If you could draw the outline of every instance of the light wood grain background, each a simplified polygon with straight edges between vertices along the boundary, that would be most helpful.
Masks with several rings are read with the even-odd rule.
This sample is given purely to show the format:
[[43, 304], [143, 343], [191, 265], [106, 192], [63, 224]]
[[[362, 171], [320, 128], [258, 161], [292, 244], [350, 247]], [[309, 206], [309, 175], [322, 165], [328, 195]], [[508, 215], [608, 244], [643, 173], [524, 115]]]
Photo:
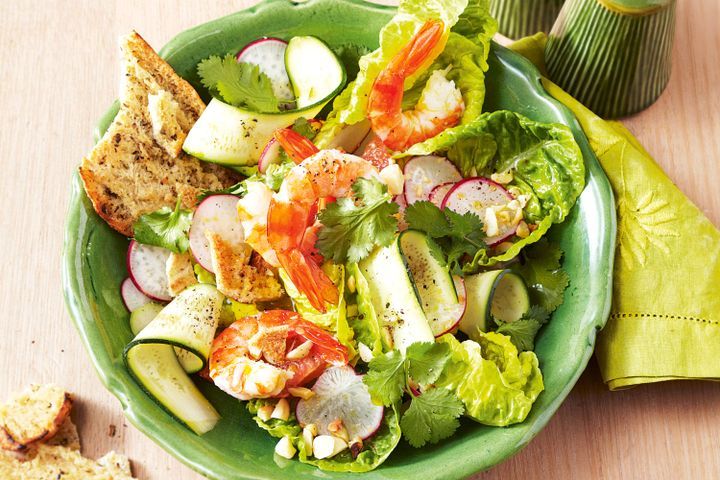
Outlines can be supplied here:
[[[194, 25], [240, 9], [254, 1], [105, 0], [59, 1], [1, 0], [0, 5], [0, 152], [0, 250], [3, 260], [0, 277], [0, 399], [31, 382], [60, 382], [79, 398], [74, 416], [82, 434], [85, 454], [96, 458], [111, 448], [130, 455], [138, 478], [187, 480], [200, 478], [124, 421], [118, 401], [102, 387], [68, 317], [61, 295], [60, 259], [70, 177], [84, 153], [91, 149], [91, 133], [97, 119], [116, 96], [119, 71], [116, 38], [134, 27], [155, 47], [160, 47], [175, 34]], [[616, 479], [720, 479], [720, 383], [676, 382], [641, 387], [611, 394], [602, 383], [594, 360], [588, 369], [546, 429], [523, 452], [478, 478], [569, 479], [601, 478]], [[673, 75], [667, 90], [654, 106], [625, 122], [683, 191], [719, 226], [720, 214], [720, 0], [679, 0]]]

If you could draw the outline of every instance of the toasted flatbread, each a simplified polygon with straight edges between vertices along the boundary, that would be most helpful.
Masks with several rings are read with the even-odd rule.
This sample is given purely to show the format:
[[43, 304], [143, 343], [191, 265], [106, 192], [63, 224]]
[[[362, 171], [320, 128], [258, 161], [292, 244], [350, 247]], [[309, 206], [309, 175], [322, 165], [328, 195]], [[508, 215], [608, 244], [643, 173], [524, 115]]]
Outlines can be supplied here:
[[69, 394], [63, 389], [53, 385], [31, 385], [28, 389], [12, 397], [7, 403], [0, 406], [0, 445], [3, 449], [18, 452], [24, 451], [32, 444], [46, 440], [56, 434], [68, 417], [72, 404], [72, 400]]
[[166, 265], [166, 272], [170, 294], [174, 297], [178, 295], [185, 289], [198, 283], [194, 271], [190, 253], [181, 253], [179, 254], [174, 252], [169, 255]]
[[185, 208], [195, 206], [198, 194], [204, 189], [221, 189], [236, 182], [239, 178], [234, 172], [214, 164], [201, 161], [182, 152], [181, 147], [188, 132], [206, 106], [191, 85], [175, 73], [137, 33], [133, 32], [121, 40], [123, 71], [119, 112], [103, 137], [88, 156], [83, 159], [79, 171], [87, 193], [97, 213], [114, 229], [127, 236], [132, 236], [134, 222], [143, 214], [157, 210], [165, 206], [173, 207], [178, 197]]
[[128, 459], [112, 452], [97, 461], [83, 457], [78, 451], [62, 446], [53, 446], [41, 444], [37, 448], [37, 453], [31, 460], [21, 461], [9, 455], [0, 455], [0, 478], [5, 480], [133, 480]]
[[278, 279], [269, 271], [259, 271], [256, 267], [249, 265], [251, 251], [247, 245], [234, 246], [227, 242], [218, 234], [207, 231], [206, 235], [210, 246], [212, 266], [216, 276], [216, 281], [218, 290], [229, 297], [243, 303], [252, 303], [276, 300], [282, 296], [283, 292]]

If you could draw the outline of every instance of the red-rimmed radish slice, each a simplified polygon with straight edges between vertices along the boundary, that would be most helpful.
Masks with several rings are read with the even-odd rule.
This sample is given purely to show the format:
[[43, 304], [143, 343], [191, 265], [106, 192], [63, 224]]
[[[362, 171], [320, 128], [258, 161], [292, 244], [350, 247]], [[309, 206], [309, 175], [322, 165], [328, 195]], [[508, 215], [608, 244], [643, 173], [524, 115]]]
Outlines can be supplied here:
[[131, 312], [144, 305], [153, 302], [153, 299], [149, 297], [139, 290], [130, 277], [128, 277], [122, 282], [120, 290], [121, 290], [121, 297], [125, 306]]
[[271, 138], [269, 142], [267, 143], [260, 156], [258, 162], [258, 171], [261, 173], [265, 173], [270, 165], [280, 163], [280, 155], [282, 148], [279, 142], [275, 138]]
[[319, 434], [330, 435], [328, 425], [336, 419], [340, 419], [347, 430], [350, 438], [358, 437], [365, 439], [373, 435], [380, 427], [384, 413], [384, 408], [373, 403], [367, 387], [362, 380], [363, 376], [357, 374], [352, 367], [346, 365], [330, 367], [317, 379], [312, 389], [315, 395], [307, 399], [301, 399], [298, 403], [296, 409], [296, 416], [299, 423], [303, 426], [314, 423], [318, 428]]
[[[442, 208], [448, 208], [460, 214], [471, 212], [476, 214], [485, 221], [485, 214], [488, 207], [505, 205], [515, 198], [501, 185], [489, 179], [482, 177], [472, 177], [457, 183], [447, 194], [442, 204]], [[498, 224], [499, 234], [484, 239], [488, 245], [494, 245], [512, 236], [517, 228], [517, 224]]]
[[439, 208], [442, 208], [442, 204], [447, 194], [453, 187], [456, 184], [452, 182], [447, 182], [441, 184], [434, 187], [430, 193], [429, 197], [429, 201], [434, 204]]
[[235, 245], [244, 242], [244, 232], [237, 211], [238, 197], [227, 194], [211, 195], [203, 200], [194, 212], [189, 234], [190, 248], [195, 259], [204, 269], [214, 273], [209, 244], [205, 232], [209, 231], [219, 234], [225, 241]]
[[371, 128], [368, 120], [363, 120], [363, 121], [350, 125], [344, 127], [330, 142], [327, 148], [341, 149], [350, 153], [355, 152], [369, 133]]
[[274, 93], [280, 99], [286, 101], [292, 101], [294, 98], [292, 87], [285, 66], [285, 53], [288, 43], [283, 40], [271, 37], [256, 40], [246, 45], [236, 56], [236, 61], [241, 62], [250, 63], [258, 66], [261, 72], [267, 75], [271, 81]]
[[359, 145], [353, 153], [358, 156], [363, 156], [368, 146], [376, 137], [375, 133], [371, 129], [366, 136]]
[[454, 330], [459, 324], [465, 313], [467, 306], [467, 299], [465, 285], [463, 278], [457, 275], [453, 275], [453, 280], [456, 290], [458, 299], [458, 303], [448, 309], [449, 314], [448, 316], [448, 320], [443, 331], [434, 336], [439, 337]]
[[431, 191], [438, 185], [449, 182], [452, 183], [462, 180], [462, 177], [457, 169], [450, 161], [443, 157], [430, 155], [428, 156], [421, 156], [412, 158], [406, 163], [404, 171], [405, 179], [405, 197], [408, 205], [412, 204], [418, 201], [428, 201]]
[[139, 291], [151, 299], [164, 302], [169, 302], [172, 298], [170, 295], [166, 270], [166, 264], [171, 252], [169, 250], [159, 247], [141, 244], [132, 239], [129, 246], [126, 259], [127, 267], [130, 278]]

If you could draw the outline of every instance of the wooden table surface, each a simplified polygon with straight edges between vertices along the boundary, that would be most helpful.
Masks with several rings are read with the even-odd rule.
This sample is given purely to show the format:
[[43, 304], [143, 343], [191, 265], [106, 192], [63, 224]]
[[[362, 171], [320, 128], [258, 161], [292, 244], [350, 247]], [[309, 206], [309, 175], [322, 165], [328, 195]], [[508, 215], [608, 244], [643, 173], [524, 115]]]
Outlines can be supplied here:
[[[125, 421], [118, 402], [99, 382], [66, 311], [61, 292], [60, 260], [70, 178], [83, 155], [91, 148], [92, 126], [116, 96], [119, 75], [117, 37], [135, 28], [155, 47], [160, 47], [175, 34], [194, 25], [240, 9], [254, 1], [107, 0], [37, 1], [0, 2], [0, 147], [0, 203], [7, 208], [0, 217], [0, 249], [5, 261], [0, 283], [0, 399], [32, 382], [55, 382], [66, 386], [79, 399], [74, 415], [80, 429], [86, 455], [96, 458], [111, 448], [131, 456], [137, 478], [187, 480], [200, 478]], [[525, 450], [503, 464], [476, 477], [484, 479], [519, 478], [705, 479], [720, 478], [720, 383], [687, 381], [658, 384], [612, 393], [604, 387], [594, 360], [545, 430]], [[665, 93], [654, 106], [625, 122], [675, 182], [716, 224], [720, 225], [720, 69], [720, 0], [679, 0], [673, 75]]]

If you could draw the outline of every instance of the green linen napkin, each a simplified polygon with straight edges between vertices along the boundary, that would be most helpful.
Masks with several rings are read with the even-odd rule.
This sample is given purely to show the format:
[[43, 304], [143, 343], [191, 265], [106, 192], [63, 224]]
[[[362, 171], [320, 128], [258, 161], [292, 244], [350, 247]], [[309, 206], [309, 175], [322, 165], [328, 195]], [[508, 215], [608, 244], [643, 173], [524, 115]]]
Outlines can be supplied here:
[[[542, 81], [547, 92], [572, 110], [581, 124], [614, 189], [618, 222], [612, 309], [607, 325], [599, 334], [596, 352], [603, 379], [611, 390], [647, 383], [680, 379], [720, 380], [720, 232], [672, 182], [628, 130], [620, 123], [601, 119], [546, 78]], [[511, 48], [527, 57], [543, 71], [544, 33], [514, 42]]]

